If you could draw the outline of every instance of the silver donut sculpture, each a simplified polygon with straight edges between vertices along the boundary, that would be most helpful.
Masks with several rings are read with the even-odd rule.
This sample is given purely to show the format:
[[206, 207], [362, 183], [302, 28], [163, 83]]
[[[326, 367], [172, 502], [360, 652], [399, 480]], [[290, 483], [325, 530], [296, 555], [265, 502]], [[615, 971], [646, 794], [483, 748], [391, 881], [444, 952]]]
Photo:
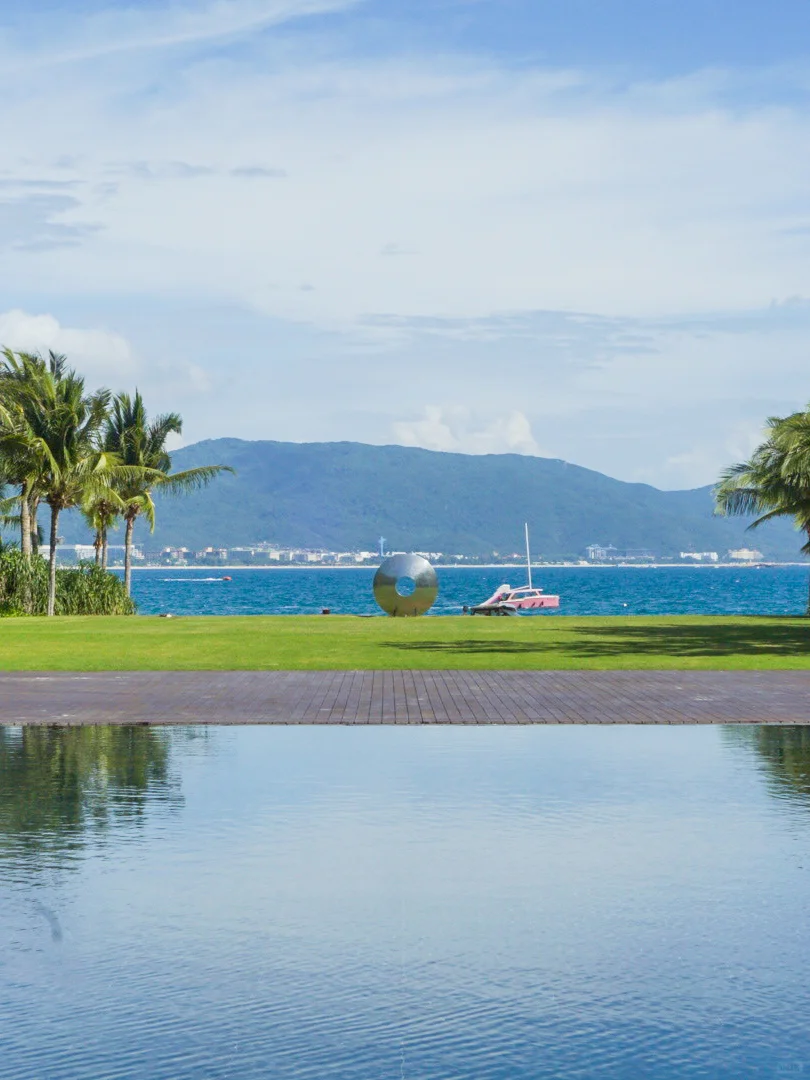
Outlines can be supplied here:
[[[380, 608], [390, 616], [401, 617], [422, 615], [431, 608], [438, 596], [438, 579], [434, 569], [427, 559], [415, 554], [401, 554], [386, 558], [376, 572], [373, 583], [374, 597]], [[413, 582], [414, 588], [409, 592], [406, 586], [410, 584], [407, 579]]]

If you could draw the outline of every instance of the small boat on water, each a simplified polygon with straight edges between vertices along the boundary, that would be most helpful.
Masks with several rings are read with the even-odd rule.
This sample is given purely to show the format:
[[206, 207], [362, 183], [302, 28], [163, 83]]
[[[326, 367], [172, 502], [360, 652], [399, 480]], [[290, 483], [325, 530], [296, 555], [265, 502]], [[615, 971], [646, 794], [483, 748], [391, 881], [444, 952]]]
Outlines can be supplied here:
[[525, 528], [528, 585], [514, 588], [507, 584], [501, 585], [489, 599], [469, 609], [471, 614], [510, 616], [516, 615], [521, 611], [560, 608], [560, 596], [543, 593], [543, 589], [534, 587], [532, 583], [528, 523]]
[[561, 598], [557, 595], [545, 594], [542, 589], [526, 586], [514, 588], [507, 584], [503, 584], [488, 600], [470, 609], [472, 614], [497, 615], [514, 615], [523, 610], [533, 610], [545, 608], [559, 608]]

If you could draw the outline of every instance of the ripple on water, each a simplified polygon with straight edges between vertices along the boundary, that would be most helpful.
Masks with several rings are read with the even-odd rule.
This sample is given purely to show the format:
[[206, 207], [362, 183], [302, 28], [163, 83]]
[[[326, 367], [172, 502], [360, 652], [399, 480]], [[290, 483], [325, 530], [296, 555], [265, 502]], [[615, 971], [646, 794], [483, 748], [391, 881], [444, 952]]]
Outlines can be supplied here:
[[[291, 1078], [478, 1080], [746, 1078], [810, 1069], [810, 1038], [801, 1018], [808, 1013], [810, 801], [803, 786], [802, 739], [695, 729], [353, 730], [243, 728], [211, 731], [202, 742], [178, 728], [162, 746], [143, 738], [131, 748], [151, 771], [114, 756], [125, 743], [0, 743], [0, 1017], [1, 1080], [167, 1080]], [[38, 809], [26, 817], [26, 777], [39, 776]], [[120, 799], [127, 813], [111, 814], [107, 799]]]

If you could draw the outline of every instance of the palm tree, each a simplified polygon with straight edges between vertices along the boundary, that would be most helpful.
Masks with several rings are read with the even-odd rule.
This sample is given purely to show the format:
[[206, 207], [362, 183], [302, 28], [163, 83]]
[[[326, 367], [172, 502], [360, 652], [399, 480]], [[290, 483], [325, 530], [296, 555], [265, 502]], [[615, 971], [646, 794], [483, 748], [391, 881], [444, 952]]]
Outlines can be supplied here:
[[[748, 528], [752, 529], [776, 517], [791, 517], [798, 530], [804, 533], [807, 539], [800, 551], [810, 555], [810, 405], [807, 410], [783, 418], [773, 417], [767, 421], [767, 439], [755, 449], [749, 460], [735, 465], [725, 471], [714, 491], [716, 512], [725, 515], [756, 516]], [[810, 596], [806, 613], [810, 616]]]
[[131, 590], [132, 550], [134, 524], [139, 515], [144, 515], [153, 532], [155, 525], [155, 507], [152, 491], [174, 494], [187, 493], [204, 487], [222, 471], [234, 472], [227, 466], [203, 466], [171, 474], [171, 458], [165, 446], [169, 435], [182, 433], [182, 418], [176, 413], [160, 415], [150, 422], [140, 393], [136, 390], [133, 397], [124, 393], [117, 395], [113, 401], [104, 436], [104, 449], [115, 456], [122, 465], [138, 471], [134, 478], [113, 485], [122, 505], [121, 513], [125, 522], [125, 585], [128, 596]]
[[41, 419], [41, 410], [48, 395], [47, 382], [61, 379], [67, 371], [67, 357], [49, 350], [47, 360], [39, 353], [16, 352], [4, 347], [0, 352], [0, 453], [5, 457], [6, 469], [12, 483], [20, 489], [16, 504], [21, 535], [20, 548], [27, 560], [38, 551], [40, 539], [36, 513], [43, 494], [39, 481], [42, 468], [42, 449], [32, 439], [32, 422]]
[[107, 570], [108, 558], [108, 535], [109, 529], [115, 527], [124, 505], [115, 491], [111, 488], [110, 491], [95, 495], [85, 502], [81, 509], [86, 522], [94, 532], [95, 563], [103, 569]]
[[109, 493], [112, 481], [134, 480], [137, 470], [122, 468], [116, 457], [101, 446], [101, 431], [107, 417], [111, 395], [107, 389], [87, 394], [83, 378], [67, 367], [66, 357], [51, 353], [47, 359], [33, 354], [15, 354], [5, 351], [1, 385], [3, 391], [5, 415], [10, 424], [5, 425], [2, 444], [18, 471], [16, 479], [21, 482], [20, 500], [21, 516], [29, 514], [22, 530], [23, 545], [28, 540], [27, 553], [31, 550], [31, 508], [42, 499], [51, 509], [50, 534], [48, 616], [55, 612], [56, 560], [59, 518], [62, 511]]
[[55, 606], [56, 560], [59, 517], [62, 511], [81, 504], [91, 492], [105, 491], [109, 485], [109, 474], [115, 462], [99, 448], [97, 438], [106, 416], [110, 398], [109, 392], [103, 389], [87, 396], [83, 379], [72, 371], [66, 375], [46, 382], [46, 404], [37, 427], [37, 444], [42, 456], [43, 470], [40, 483], [51, 512], [49, 549], [49, 580], [48, 615], [54, 615]]
[[[23, 397], [42, 371], [42, 362], [40, 358], [28, 353], [16, 353], [4, 348], [0, 354], [0, 454], [2, 454], [6, 481], [21, 490], [14, 501], [17, 520], [21, 533], [20, 546], [24, 556], [29, 560], [32, 551], [31, 532], [31, 512], [33, 489], [38, 471], [38, 464], [25, 439], [25, 423]], [[57, 355], [51, 354], [52, 360], [57, 363]]]
[[0, 528], [19, 527], [20, 521], [17, 511], [18, 497], [5, 497], [5, 490], [10, 484], [10, 470], [0, 450]]

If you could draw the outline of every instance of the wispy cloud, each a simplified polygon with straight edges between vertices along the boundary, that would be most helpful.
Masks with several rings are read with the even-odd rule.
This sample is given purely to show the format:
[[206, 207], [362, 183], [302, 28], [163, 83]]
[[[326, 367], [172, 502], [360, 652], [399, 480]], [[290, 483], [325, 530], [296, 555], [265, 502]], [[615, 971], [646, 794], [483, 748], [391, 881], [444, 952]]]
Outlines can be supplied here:
[[288, 176], [287, 170], [276, 168], [269, 168], [258, 166], [242, 166], [230, 169], [230, 175], [238, 178], [249, 179], [282, 179]]
[[364, 0], [214, 0], [206, 3], [167, 3], [163, 7], [152, 5], [109, 8], [83, 17], [71, 11], [67, 31], [58, 43], [46, 40], [28, 56], [27, 63], [42, 66], [82, 63], [120, 54], [166, 49], [179, 46], [206, 45], [250, 36], [267, 28], [318, 15], [325, 15], [349, 9]]
[[98, 230], [99, 226], [90, 223], [70, 224], [63, 220], [65, 214], [81, 206], [79, 199], [60, 194], [36, 193], [3, 199], [0, 194], [0, 249], [10, 248], [18, 252], [51, 252], [55, 249], [76, 246]]
[[[605, 87], [602, 79], [558, 83], [532, 71], [510, 71], [477, 61], [318, 59], [302, 57], [299, 44], [265, 42], [249, 62], [200, 58], [175, 71], [171, 64], [85, 72], [59, 86], [37, 78], [11, 93], [1, 122], [5, 179], [50, 178], [32, 156], [29, 132], [35, 124], [51, 158], [69, 162], [51, 170], [50, 180], [85, 182], [74, 221], [104, 225], [87, 263], [73, 267], [91, 288], [105, 288], [127, 265], [127, 280], [144, 252], [144, 282], [159, 290], [164, 269], [175, 281], [179, 262], [189, 291], [222, 290], [269, 315], [333, 325], [379, 316], [475, 320], [506, 313], [552, 309], [633, 316], [755, 307], [799, 293], [810, 296], [810, 262], [799, 234], [810, 213], [810, 118], [799, 108], [758, 103], [735, 110], [719, 106], [710, 86], [662, 84], [644, 98], [636, 87]], [[120, 187], [98, 206], [92, 193], [113, 179]], [[147, 272], [146, 252], [162, 252]], [[302, 280], [315, 286], [309, 297], [300, 290]]]

